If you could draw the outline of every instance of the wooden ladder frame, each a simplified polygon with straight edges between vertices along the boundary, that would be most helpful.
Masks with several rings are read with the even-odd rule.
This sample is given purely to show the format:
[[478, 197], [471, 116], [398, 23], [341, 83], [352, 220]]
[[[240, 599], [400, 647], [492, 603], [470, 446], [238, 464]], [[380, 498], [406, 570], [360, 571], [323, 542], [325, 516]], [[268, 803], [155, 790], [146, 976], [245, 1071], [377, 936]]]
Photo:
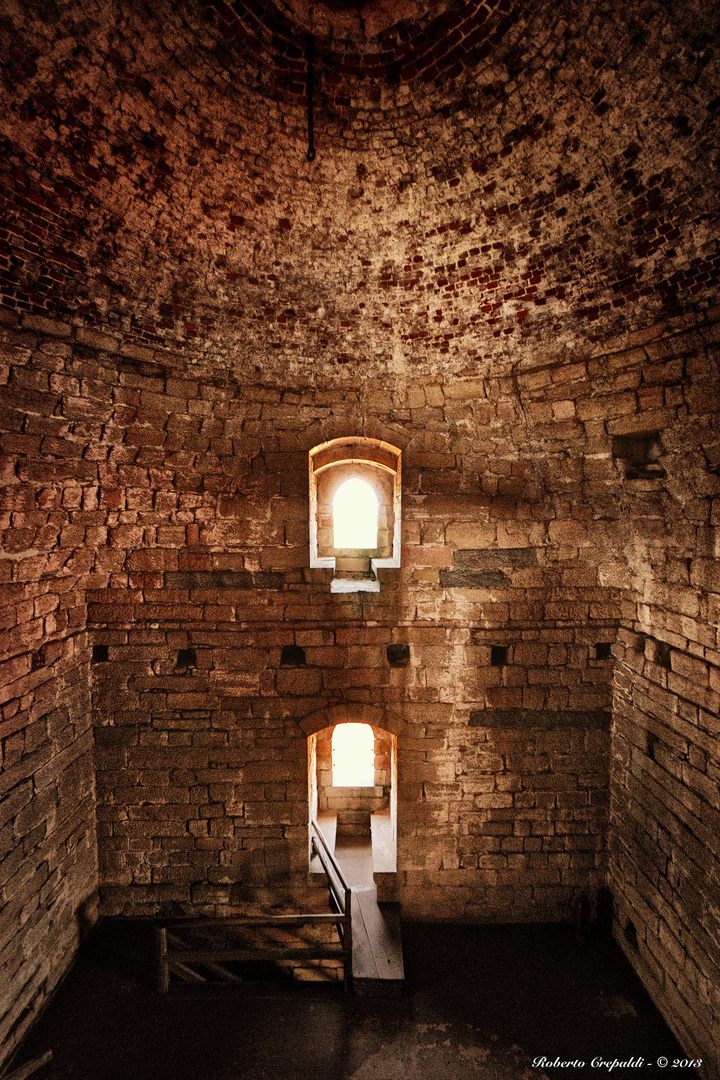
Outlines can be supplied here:
[[[311, 823], [311, 842], [325, 873], [328, 883], [331, 913], [315, 913], [280, 915], [264, 915], [234, 918], [179, 920], [156, 925], [158, 972], [158, 991], [163, 994], [168, 993], [171, 972], [187, 982], [207, 983], [208, 979], [192, 967], [199, 964], [226, 982], [239, 982], [240, 978], [224, 966], [228, 962], [335, 959], [342, 961], [346, 993], [352, 987], [352, 893], [317, 823], [314, 819]], [[336, 926], [340, 945], [266, 946], [252, 947], [241, 945], [237, 947], [212, 942], [213, 934], [227, 936], [227, 931], [236, 928], [323, 926]], [[201, 947], [183, 940], [183, 932], [201, 931], [206, 940]]]

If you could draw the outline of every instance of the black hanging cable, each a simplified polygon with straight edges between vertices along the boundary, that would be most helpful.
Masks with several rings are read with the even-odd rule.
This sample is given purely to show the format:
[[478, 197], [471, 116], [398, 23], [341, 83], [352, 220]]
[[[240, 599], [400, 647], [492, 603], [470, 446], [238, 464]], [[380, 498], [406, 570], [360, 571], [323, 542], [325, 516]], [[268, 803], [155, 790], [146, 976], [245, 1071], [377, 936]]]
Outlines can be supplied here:
[[314, 135], [313, 99], [314, 89], [314, 73], [312, 63], [314, 52], [314, 42], [312, 36], [308, 35], [306, 39], [306, 44], [305, 53], [307, 64], [307, 79], [306, 83], [307, 99], [307, 126], [308, 148], [306, 156], [308, 162], [312, 162], [315, 158]]

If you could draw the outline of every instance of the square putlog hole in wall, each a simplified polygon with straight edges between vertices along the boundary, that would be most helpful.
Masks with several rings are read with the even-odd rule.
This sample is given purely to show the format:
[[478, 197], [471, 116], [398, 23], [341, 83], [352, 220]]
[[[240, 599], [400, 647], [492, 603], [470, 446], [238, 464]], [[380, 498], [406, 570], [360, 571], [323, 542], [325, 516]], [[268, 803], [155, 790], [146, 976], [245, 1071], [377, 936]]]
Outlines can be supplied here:
[[401, 667], [408, 666], [410, 662], [410, 649], [408, 644], [391, 644], [387, 646], [387, 658], [391, 667]]
[[282, 646], [280, 666], [295, 667], [306, 666], [306, 660], [305, 651], [303, 647], [293, 644]]
[[92, 663], [107, 662], [109, 661], [109, 647], [106, 645], [94, 645], [92, 648]]
[[177, 672], [186, 672], [189, 668], [195, 668], [197, 661], [195, 648], [185, 648], [179, 650], [174, 670]]
[[658, 431], [612, 436], [612, 455], [624, 469], [625, 478], [629, 480], [653, 480], [662, 478], [667, 474], [659, 460], [662, 450], [662, 445]]
[[666, 642], [647, 637], [645, 640], [645, 655], [648, 660], [667, 670], [671, 670], [671, 650], [670, 645]]
[[635, 926], [632, 921], [628, 919], [625, 927], [623, 933], [626, 940], [632, 949], [636, 951], [638, 950], [638, 938]]
[[491, 666], [503, 666], [507, 664], [508, 652], [508, 647], [500, 645], [491, 645]]
[[656, 748], [659, 739], [652, 733], [646, 730], [645, 735], [645, 752], [647, 757], [652, 760], [655, 760]]
[[612, 644], [608, 642], [601, 642], [595, 644], [595, 658], [599, 660], [606, 660], [612, 658]]

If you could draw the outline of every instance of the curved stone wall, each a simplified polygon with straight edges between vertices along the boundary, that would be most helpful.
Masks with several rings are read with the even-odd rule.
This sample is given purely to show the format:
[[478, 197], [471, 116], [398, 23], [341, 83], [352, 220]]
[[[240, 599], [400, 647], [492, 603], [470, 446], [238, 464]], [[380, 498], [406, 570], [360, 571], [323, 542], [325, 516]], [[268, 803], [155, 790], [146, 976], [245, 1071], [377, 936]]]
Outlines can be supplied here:
[[[566, 919], [606, 881], [613, 890], [618, 936], [688, 1050], [704, 1058], [709, 1080], [720, 1035], [720, 962], [714, 892], [718, 875], [720, 447], [718, 427], [717, 13], [692, 0], [681, 4], [388, 0], [355, 5], [284, 0], [145, 2], [7, 1], [0, 41], [0, 75], [7, 104], [0, 116], [0, 303], [2, 618], [0, 899], [7, 926], [1, 962], [9, 990], [0, 1033], [8, 1054], [65, 970], [100, 889], [105, 913], [225, 912], [284, 891], [289, 903], [303, 896], [307, 855], [307, 723], [364, 709], [397, 718], [399, 900], [413, 917], [490, 920]], [[381, 571], [378, 594], [330, 594], [329, 572], [308, 566], [308, 450], [347, 435], [383, 439], [403, 450], [403, 565]], [[307, 161], [307, 57], [311, 57], [316, 157]], [[394, 664], [387, 647], [408, 646]]]

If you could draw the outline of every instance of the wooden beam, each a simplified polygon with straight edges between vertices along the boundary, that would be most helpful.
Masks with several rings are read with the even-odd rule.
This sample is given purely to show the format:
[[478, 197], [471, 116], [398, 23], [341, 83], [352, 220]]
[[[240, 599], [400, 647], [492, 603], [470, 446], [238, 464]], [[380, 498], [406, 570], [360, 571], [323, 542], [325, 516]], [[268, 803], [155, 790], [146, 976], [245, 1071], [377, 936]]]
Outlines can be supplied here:
[[221, 977], [224, 981], [231, 982], [242, 982], [241, 978], [217, 962], [205, 961], [204, 966], [211, 971]]
[[[309, 960], [320, 959], [343, 959], [346, 950], [338, 946], [277, 948], [271, 947], [260, 948], [230, 949], [220, 948], [207, 950], [201, 949], [195, 950], [169, 951], [168, 960], [171, 971], [189, 964], [199, 964], [206, 966], [208, 962], [242, 962], [271, 961], [285, 959]], [[195, 977], [200, 981], [206, 981], [200, 976]]]
[[202, 976], [180, 961], [170, 959], [168, 964], [169, 970], [187, 982], [194, 982], [205, 983], [207, 980]]
[[216, 919], [201, 919], [181, 920], [176, 923], [168, 921], [162, 925], [170, 932], [182, 933], [188, 930], [198, 929], [210, 931], [238, 927], [258, 927], [304, 925], [320, 924], [329, 922], [336, 923], [340, 920], [338, 914], [318, 913], [306, 914], [279, 915], [271, 916], [232, 917]]
[[41, 1067], [49, 1062], [53, 1056], [52, 1051], [48, 1051], [43, 1055], [28, 1062], [12, 1072], [2, 1077], [2, 1080], [25, 1080]]

